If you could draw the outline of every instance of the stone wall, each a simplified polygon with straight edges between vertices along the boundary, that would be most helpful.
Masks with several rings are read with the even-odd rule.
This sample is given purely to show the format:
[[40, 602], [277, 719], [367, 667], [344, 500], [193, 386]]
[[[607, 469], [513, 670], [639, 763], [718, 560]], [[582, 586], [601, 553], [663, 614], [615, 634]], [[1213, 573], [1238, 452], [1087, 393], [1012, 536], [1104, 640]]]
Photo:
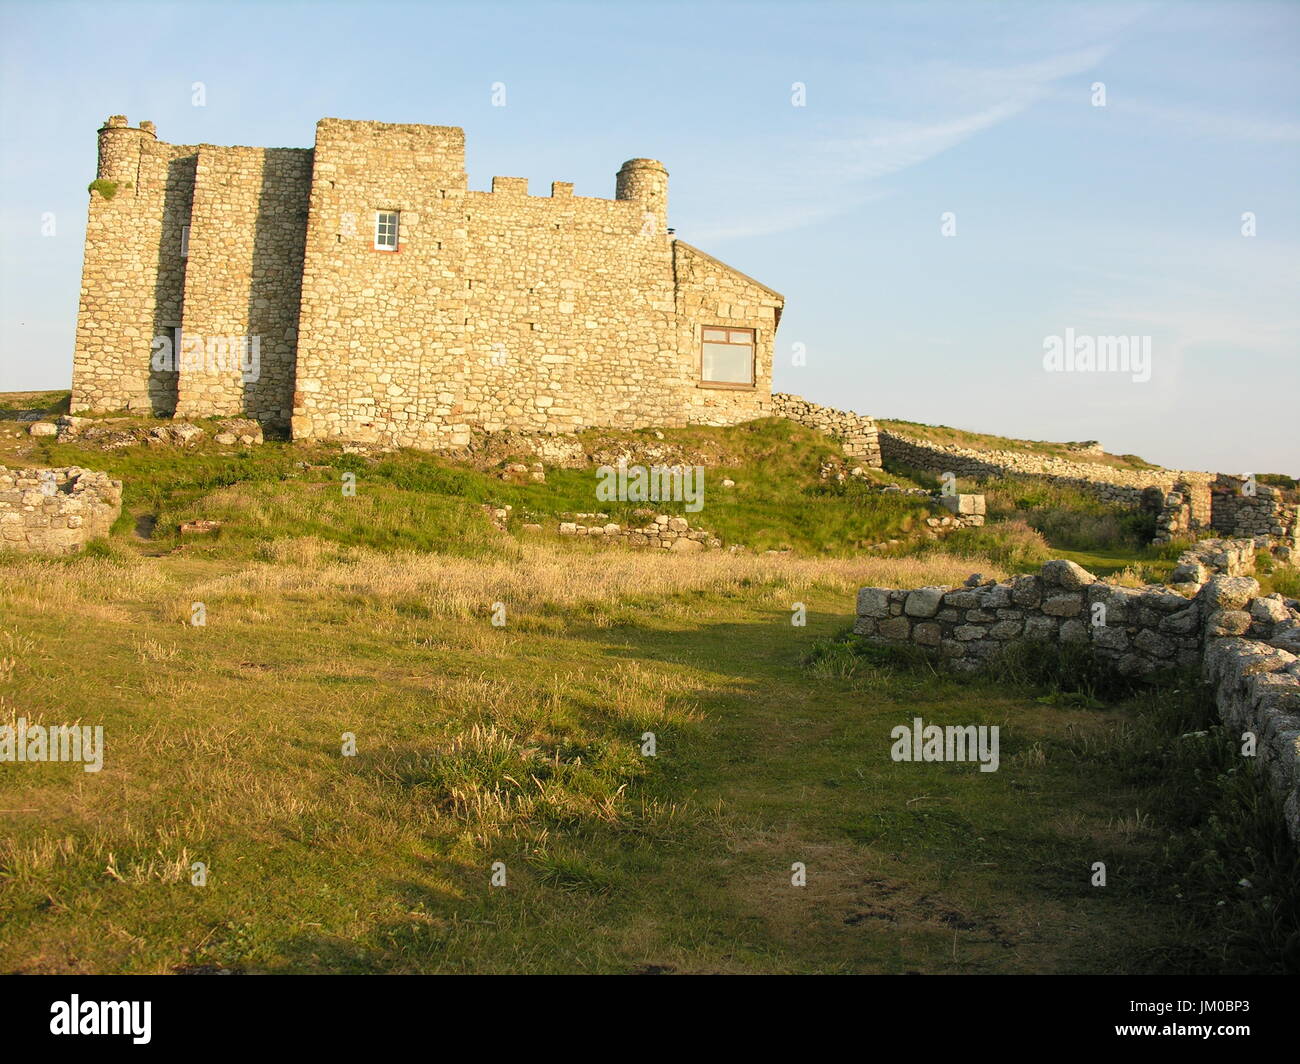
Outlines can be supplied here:
[[[312, 162], [311, 150], [203, 147], [198, 152], [185, 274], [177, 417], [250, 416], [270, 425], [288, 426], [292, 409], [300, 288]], [[255, 345], [256, 365], [252, 366], [236, 343]]]
[[1268, 485], [1256, 485], [1254, 496], [1242, 492], [1243, 479], [1225, 474], [1159, 469], [1137, 471], [1049, 456], [1002, 450], [979, 451], [921, 440], [892, 430], [880, 430], [879, 437], [883, 457], [909, 467], [936, 473], [950, 472], [959, 477], [980, 479], [1010, 476], [1032, 477], [1081, 489], [1109, 503], [1147, 509], [1156, 516], [1156, 544], [1204, 533], [1210, 529], [1229, 537], [1255, 536], [1263, 546], [1263, 538], [1292, 552], [1300, 547], [1300, 505], [1287, 502], [1280, 490]]
[[1260, 596], [1258, 582], [1248, 575], [1254, 568], [1254, 540], [1206, 540], [1180, 557], [1172, 585], [1129, 588], [1105, 583], [1069, 560], [1047, 561], [1038, 572], [999, 583], [972, 577], [965, 587], [862, 588], [858, 595], [854, 632], [883, 645], [925, 647], [956, 672], [975, 672], [995, 662], [1009, 646], [1021, 642], [1077, 646], [1126, 675], [1141, 675], [1175, 667], [1200, 669], [1215, 691], [1222, 720], [1257, 734], [1261, 762], [1286, 803], [1289, 831], [1300, 842], [1300, 602], [1278, 595]]
[[877, 426], [872, 418], [852, 412], [821, 406], [789, 393], [773, 393], [771, 415], [791, 420], [839, 440], [845, 456], [871, 468], [880, 468], [883, 461]]
[[[769, 407], [771, 355], [780, 296], [668, 235], [660, 223], [666, 206], [667, 172], [651, 159], [625, 163], [614, 200], [573, 196], [570, 183], [554, 183], [549, 196], [530, 196], [525, 179], [495, 178], [490, 193], [468, 189], [464, 169], [464, 133], [452, 128], [326, 120], [318, 125], [303, 285], [294, 438], [338, 436], [421, 447], [463, 446], [474, 431], [573, 432], [586, 428], [729, 424], [763, 415]], [[700, 382], [701, 328], [707, 324], [751, 328], [757, 335], [756, 384], [749, 388], [711, 387]], [[370, 221], [376, 208], [401, 211], [398, 252], [375, 251]], [[349, 235], [349, 221], [362, 227]]]
[[607, 514], [595, 513], [561, 515], [573, 520], [561, 520], [558, 531], [561, 536], [582, 536], [610, 541], [620, 541], [630, 546], [649, 546], [681, 552], [721, 548], [721, 539], [702, 529], [691, 529], [688, 521], [685, 517], [660, 514], [645, 518], [641, 527], [626, 527], [609, 521]]
[[[113, 116], [100, 133], [100, 186], [92, 191], [74, 372], [72, 412], [130, 410], [188, 417], [243, 415], [291, 425], [293, 436], [432, 448], [467, 446], [473, 432], [567, 433], [587, 428], [734, 424], [769, 414], [772, 353], [783, 297], [672, 235], [666, 227], [668, 173], [656, 160], [630, 159], [617, 174], [614, 199], [574, 196], [572, 183], [554, 181], [548, 196], [530, 196], [525, 178], [494, 177], [491, 191], [469, 190], [464, 165], [464, 132], [454, 128], [322, 119], [312, 150], [172, 145], [158, 141], [151, 125]], [[702, 340], [705, 327], [754, 330], [753, 381], [731, 384], [702, 381]], [[236, 356], [214, 361], [229, 336], [260, 345], [257, 379], [246, 379]], [[375, 248], [376, 211], [400, 211], [397, 250]], [[179, 370], [152, 357], [156, 342], [180, 329]], [[188, 225], [188, 256], [180, 247]]]
[[1082, 489], [1105, 501], [1136, 507], [1144, 504], [1144, 490], [1154, 485], [1172, 493], [1176, 484], [1208, 486], [1213, 474], [1160, 469], [1133, 471], [1107, 465], [1018, 451], [998, 450], [979, 451], [950, 444], [938, 444], [882, 428], [879, 438], [883, 458], [910, 467], [938, 474], [951, 471], [956, 477], [993, 478], [1008, 476], [1032, 476]]
[[1280, 490], [1270, 485], [1258, 484], [1253, 487], [1254, 494], [1247, 494], [1243, 489], [1247, 483], [1241, 478], [1220, 474], [1211, 486], [1212, 498], [1213, 526], [1224, 534], [1236, 536], [1266, 537], [1279, 542], [1293, 551], [1300, 547], [1300, 505], [1287, 502]]
[[1222, 591], [1222, 581], [1237, 581], [1258, 591], [1258, 584], [1244, 574], [1254, 571], [1254, 545], [1252, 540], [1207, 540], [1180, 557], [1173, 585], [1130, 588], [1102, 582], [1072, 561], [1047, 561], [1038, 573], [1016, 577], [1004, 583], [986, 582], [960, 588], [936, 587], [907, 590], [865, 587], [859, 594], [856, 632], [883, 643], [914, 644], [934, 649], [958, 671], [973, 671], [989, 663], [1011, 642], [1019, 640], [1086, 645], [1125, 674], [1147, 673], [1174, 666], [1198, 665], [1205, 630], [1241, 621], [1214, 616], [1216, 600], [1203, 597], [1212, 585]]
[[42, 469], [9, 469], [0, 465], [0, 550], [34, 553], [66, 554], [78, 552], [91, 540], [106, 535], [121, 511], [122, 485], [105, 474], [75, 467]]
[[1251, 732], [1256, 738], [1256, 754], [1272, 788], [1283, 800], [1285, 820], [1291, 837], [1300, 844], [1300, 657], [1247, 636], [1226, 636], [1211, 640], [1206, 648], [1202, 676], [1213, 686], [1220, 718], [1238, 735]]

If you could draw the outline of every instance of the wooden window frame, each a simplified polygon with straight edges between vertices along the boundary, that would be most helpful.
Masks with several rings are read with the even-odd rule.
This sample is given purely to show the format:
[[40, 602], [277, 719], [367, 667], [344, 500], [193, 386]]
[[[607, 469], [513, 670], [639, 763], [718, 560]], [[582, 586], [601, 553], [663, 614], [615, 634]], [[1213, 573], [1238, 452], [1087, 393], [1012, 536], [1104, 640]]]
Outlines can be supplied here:
[[[758, 329], [747, 327], [734, 327], [729, 325], [709, 324], [700, 326], [698, 347], [697, 386], [703, 388], [725, 390], [737, 390], [754, 391], [757, 384]], [[704, 353], [702, 348], [706, 342], [711, 343], [722, 343], [736, 347], [748, 346], [751, 351], [751, 381], [747, 383], [712, 381], [703, 378]], [[705, 341], [704, 332], [711, 329], [726, 330], [729, 338], [725, 341]], [[732, 332], [743, 332], [749, 335], [749, 344], [734, 343], [730, 338]]]

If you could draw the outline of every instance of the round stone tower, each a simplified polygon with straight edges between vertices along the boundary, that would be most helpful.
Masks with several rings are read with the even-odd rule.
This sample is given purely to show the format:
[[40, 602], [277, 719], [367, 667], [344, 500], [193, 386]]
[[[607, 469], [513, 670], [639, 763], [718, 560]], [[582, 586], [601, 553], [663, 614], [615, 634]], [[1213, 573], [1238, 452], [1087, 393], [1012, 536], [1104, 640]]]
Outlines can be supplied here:
[[98, 132], [98, 165], [97, 178], [133, 185], [137, 182], [141, 147], [144, 142], [157, 139], [153, 122], [141, 122], [139, 127], [129, 127], [126, 115], [111, 115]]
[[651, 235], [665, 235], [667, 226], [668, 173], [664, 165], [655, 159], [638, 158], [625, 161], [616, 176], [616, 199], [639, 202], [646, 217], [646, 231]]

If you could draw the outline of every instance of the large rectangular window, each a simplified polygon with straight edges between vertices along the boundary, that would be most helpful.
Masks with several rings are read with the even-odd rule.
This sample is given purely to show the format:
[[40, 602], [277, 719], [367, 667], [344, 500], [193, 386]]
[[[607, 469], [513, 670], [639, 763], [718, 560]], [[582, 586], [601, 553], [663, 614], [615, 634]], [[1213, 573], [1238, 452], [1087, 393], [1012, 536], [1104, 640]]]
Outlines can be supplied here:
[[375, 250], [396, 251], [398, 247], [399, 211], [377, 211], [376, 215], [375, 232]]
[[754, 383], [755, 339], [754, 330], [715, 326], [705, 326], [702, 331], [701, 382], [751, 387]]

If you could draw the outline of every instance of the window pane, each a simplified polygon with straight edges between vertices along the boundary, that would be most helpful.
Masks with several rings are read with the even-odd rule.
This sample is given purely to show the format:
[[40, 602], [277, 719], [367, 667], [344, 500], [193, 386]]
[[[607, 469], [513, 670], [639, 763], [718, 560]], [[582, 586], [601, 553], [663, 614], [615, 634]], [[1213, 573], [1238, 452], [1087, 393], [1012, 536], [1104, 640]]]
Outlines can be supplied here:
[[725, 342], [727, 339], [727, 330], [719, 328], [706, 328], [703, 329], [703, 341], [712, 341]]
[[730, 344], [704, 343], [702, 347], [702, 379], [709, 382], [724, 383], [752, 384], [753, 347]]
[[730, 337], [730, 342], [737, 344], [753, 344], [753, 330], [731, 330]]

